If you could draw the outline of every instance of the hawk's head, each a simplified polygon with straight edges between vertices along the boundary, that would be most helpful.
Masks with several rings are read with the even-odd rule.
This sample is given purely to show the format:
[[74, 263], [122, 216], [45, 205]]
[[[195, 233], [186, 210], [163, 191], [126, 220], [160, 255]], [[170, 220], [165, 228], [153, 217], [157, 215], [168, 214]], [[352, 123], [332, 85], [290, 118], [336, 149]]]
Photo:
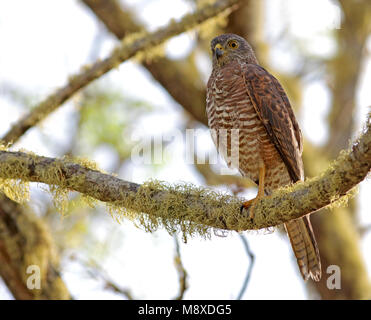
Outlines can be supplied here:
[[233, 34], [223, 34], [216, 37], [211, 41], [211, 47], [213, 59], [213, 68], [218, 68], [222, 67], [230, 62], [235, 61], [242, 63], [246, 63], [259, 64], [255, 56], [254, 52], [248, 42], [243, 38], [237, 35]]

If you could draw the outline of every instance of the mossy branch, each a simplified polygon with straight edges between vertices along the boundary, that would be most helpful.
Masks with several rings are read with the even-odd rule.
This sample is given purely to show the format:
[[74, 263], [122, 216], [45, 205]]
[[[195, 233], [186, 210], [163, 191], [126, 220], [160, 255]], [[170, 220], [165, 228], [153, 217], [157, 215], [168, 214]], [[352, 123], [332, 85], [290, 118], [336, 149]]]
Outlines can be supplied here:
[[[207, 126], [207, 118], [205, 110], [205, 106], [206, 92], [204, 84], [196, 67], [195, 62], [192, 56], [180, 61], [166, 58], [165, 56], [154, 59], [141, 61], [142, 65], [149, 71], [152, 76], [172, 97], [188, 113], [195, 119]], [[115, 35], [118, 39], [122, 39], [129, 34], [134, 32], [138, 32], [146, 29], [144, 25], [138, 22], [135, 16], [123, 3], [116, 0], [81, 0], [87, 6], [106, 27], [108, 31]]]
[[125, 37], [121, 42], [120, 45], [113, 50], [110, 56], [103, 60], [99, 60], [92, 65], [84, 67], [82, 71], [71, 77], [66, 85], [58, 90], [32, 109], [32, 111], [12, 126], [2, 139], [6, 143], [11, 142], [15, 142], [28, 130], [46, 117], [71, 97], [79, 90], [116, 67], [123, 62], [131, 58], [137, 54], [153, 48], [163, 43], [170, 38], [193, 28], [207, 20], [227, 10], [234, 10], [235, 6], [241, 0], [216, 0], [209, 3], [194, 13], [185, 15], [180, 21], [176, 22], [172, 21], [170, 24], [151, 33], [142, 32]]
[[348, 151], [343, 151], [330, 167], [319, 176], [277, 191], [271, 196], [260, 200], [255, 207], [255, 216], [254, 220], [247, 219], [240, 211], [240, 206], [243, 199], [219, 193], [206, 189], [189, 185], [180, 185], [170, 186], [166, 184], [157, 182], [149, 182], [142, 185], [122, 180], [114, 176], [91, 169], [64, 159], [57, 159], [33, 155], [21, 152], [0, 151], [0, 179], [19, 179], [23, 181], [40, 182], [71, 190], [75, 190], [95, 199], [105, 202], [122, 212], [137, 220], [149, 230], [153, 230], [160, 225], [165, 226], [168, 231], [175, 232], [179, 228], [187, 234], [197, 232], [203, 234], [209, 227], [236, 231], [266, 228], [300, 217], [332, 204], [344, 196], [368, 175], [371, 165], [371, 122], [369, 118], [364, 132]]

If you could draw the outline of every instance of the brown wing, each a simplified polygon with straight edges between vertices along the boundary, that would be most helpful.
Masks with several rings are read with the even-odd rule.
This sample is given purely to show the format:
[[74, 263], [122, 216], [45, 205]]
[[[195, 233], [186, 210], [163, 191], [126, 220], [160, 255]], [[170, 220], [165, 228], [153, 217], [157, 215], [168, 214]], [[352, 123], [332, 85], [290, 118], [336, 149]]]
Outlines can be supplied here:
[[247, 64], [247, 71], [245, 74], [245, 81], [248, 94], [253, 105], [260, 119], [263, 123], [269, 135], [271, 141], [276, 147], [288, 169], [291, 179], [295, 182], [304, 178], [303, 166], [301, 157], [302, 151], [302, 135], [288, 99], [283, 89], [278, 80], [263, 68], [257, 65], [251, 64]]

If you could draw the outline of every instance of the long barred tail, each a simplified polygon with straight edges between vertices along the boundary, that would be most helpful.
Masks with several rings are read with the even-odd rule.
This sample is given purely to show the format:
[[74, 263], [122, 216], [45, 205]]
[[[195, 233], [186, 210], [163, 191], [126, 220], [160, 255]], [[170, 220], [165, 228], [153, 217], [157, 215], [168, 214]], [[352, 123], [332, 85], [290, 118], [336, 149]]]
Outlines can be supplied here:
[[289, 237], [294, 253], [296, 257], [299, 268], [304, 280], [308, 280], [310, 276], [314, 281], [319, 281], [321, 277], [321, 265], [318, 246], [315, 239], [310, 221], [309, 216], [305, 216], [304, 218], [300, 218], [284, 224]]

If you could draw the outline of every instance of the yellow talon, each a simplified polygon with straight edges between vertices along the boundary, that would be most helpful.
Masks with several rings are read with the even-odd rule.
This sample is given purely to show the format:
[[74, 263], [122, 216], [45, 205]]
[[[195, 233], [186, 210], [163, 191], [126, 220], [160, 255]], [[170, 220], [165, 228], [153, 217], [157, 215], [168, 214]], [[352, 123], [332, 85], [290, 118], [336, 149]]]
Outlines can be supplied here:
[[248, 209], [250, 206], [249, 214], [249, 218], [252, 219], [254, 218], [254, 208], [257, 202], [265, 196], [264, 189], [265, 168], [264, 164], [259, 168], [259, 181], [258, 192], [257, 196], [253, 199], [247, 201], [242, 204], [241, 209], [241, 213], [243, 209]]

